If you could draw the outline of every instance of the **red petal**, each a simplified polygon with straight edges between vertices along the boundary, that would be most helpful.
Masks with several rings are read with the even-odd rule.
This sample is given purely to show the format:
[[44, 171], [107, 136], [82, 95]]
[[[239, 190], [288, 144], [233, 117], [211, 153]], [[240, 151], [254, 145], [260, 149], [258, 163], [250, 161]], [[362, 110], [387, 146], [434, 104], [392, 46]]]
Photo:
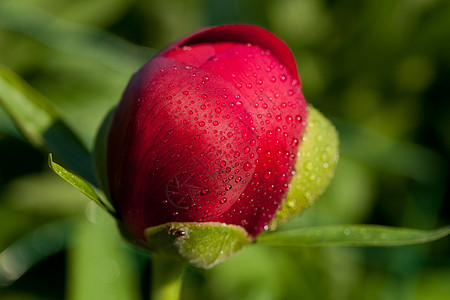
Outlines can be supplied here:
[[285, 42], [272, 33], [260, 27], [246, 24], [229, 24], [231, 25], [226, 25], [202, 29], [168, 46], [160, 55], [164, 55], [168, 51], [177, 47], [181, 47], [187, 45], [214, 43], [223, 42], [231, 42], [243, 44], [251, 43], [252, 44], [257, 45], [263, 49], [271, 51], [283, 65], [285, 65], [295, 80], [300, 81], [294, 56]]
[[169, 51], [164, 54], [164, 57], [172, 58], [187, 65], [194, 67], [199, 67], [217, 54], [226, 51], [231, 48], [237, 44], [231, 43], [218, 43], [216, 44], [203, 44], [195, 45], [194, 47], [186, 46], [179, 48], [178, 47]]
[[166, 58], [159, 57], [153, 60], [137, 73], [125, 92], [110, 129], [108, 161], [108, 168], [110, 177], [111, 195], [125, 225], [136, 236], [143, 238], [143, 229], [173, 221], [207, 221], [211, 217], [216, 217], [228, 211], [248, 185], [248, 179], [238, 181], [234, 180], [243, 172], [243, 165], [250, 160], [250, 155], [256, 151], [255, 134], [251, 123], [253, 118], [235, 98], [239, 93], [227, 82], [213, 75]]
[[132, 78], [117, 109], [110, 131], [108, 143], [108, 169], [111, 197], [126, 227], [136, 236], [144, 239], [143, 229], [169, 222], [218, 222], [241, 225], [254, 237], [261, 232], [273, 217], [284, 196], [293, 171], [299, 140], [304, 129], [306, 116], [306, 103], [301, 92], [294, 59], [286, 45], [274, 35], [263, 29], [249, 25], [227, 25], [200, 31], [172, 45], [149, 62]]
[[251, 235], [256, 235], [263, 230], [273, 217], [278, 207], [283, 200], [289, 183], [292, 177], [299, 139], [304, 131], [306, 115], [306, 103], [301, 92], [299, 83], [274, 56], [257, 46], [237, 45], [236, 46], [216, 55], [214, 59], [209, 60], [199, 68], [225, 79], [238, 89], [243, 98], [242, 102], [253, 117], [253, 124], [257, 137], [256, 141], [258, 146], [254, 158], [248, 161], [256, 166], [252, 173], [246, 172], [246, 176], [250, 175], [251, 180], [244, 192], [230, 210], [224, 215], [212, 220], [244, 226]]

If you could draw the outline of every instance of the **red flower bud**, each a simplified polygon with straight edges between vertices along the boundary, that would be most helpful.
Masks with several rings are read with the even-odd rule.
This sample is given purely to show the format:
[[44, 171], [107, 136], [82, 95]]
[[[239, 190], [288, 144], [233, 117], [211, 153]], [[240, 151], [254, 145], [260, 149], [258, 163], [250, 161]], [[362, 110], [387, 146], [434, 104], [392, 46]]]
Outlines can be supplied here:
[[266, 229], [285, 199], [288, 187], [293, 175], [299, 144], [306, 125], [307, 111], [293, 55], [284, 42], [266, 30], [251, 25], [227, 25], [202, 30], [171, 45], [148, 62], [133, 76], [116, 110], [110, 127], [107, 148], [107, 169], [110, 197], [125, 228], [138, 239], [145, 241], [145, 229], [172, 222], [216, 222], [243, 227], [250, 236], [254, 237]]

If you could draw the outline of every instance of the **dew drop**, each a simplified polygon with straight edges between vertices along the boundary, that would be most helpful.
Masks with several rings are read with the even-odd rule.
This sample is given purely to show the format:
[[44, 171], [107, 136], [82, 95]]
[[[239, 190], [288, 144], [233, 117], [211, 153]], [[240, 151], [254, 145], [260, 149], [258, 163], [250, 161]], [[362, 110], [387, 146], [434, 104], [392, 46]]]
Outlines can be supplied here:
[[263, 177], [267, 180], [270, 179], [271, 175], [272, 175], [272, 171], [269, 169], [268, 168], [265, 172]]
[[249, 171], [252, 167], [251, 163], [247, 162], [243, 165], [243, 169], [246, 171]]

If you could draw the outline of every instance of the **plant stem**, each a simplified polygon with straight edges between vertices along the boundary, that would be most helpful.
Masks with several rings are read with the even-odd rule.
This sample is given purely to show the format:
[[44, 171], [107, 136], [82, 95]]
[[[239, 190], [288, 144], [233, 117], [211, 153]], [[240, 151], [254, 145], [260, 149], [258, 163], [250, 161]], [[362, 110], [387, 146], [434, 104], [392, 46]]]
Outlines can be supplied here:
[[179, 298], [182, 284], [183, 274], [186, 267], [186, 263], [174, 258], [171, 258], [163, 256], [158, 256], [154, 255], [156, 256], [152, 256], [151, 293], [151, 300], [178, 300]]

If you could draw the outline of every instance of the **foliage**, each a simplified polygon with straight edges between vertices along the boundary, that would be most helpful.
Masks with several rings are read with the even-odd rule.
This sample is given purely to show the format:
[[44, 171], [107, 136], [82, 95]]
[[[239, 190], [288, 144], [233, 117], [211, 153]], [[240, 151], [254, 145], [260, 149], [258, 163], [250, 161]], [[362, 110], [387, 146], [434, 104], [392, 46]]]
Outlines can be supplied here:
[[[448, 174], [450, 154], [449, 89], [450, 67], [450, 4], [444, 0], [321, 1], [305, 0], [256, 1], [108, 0], [1, 0], [0, 5], [0, 63], [23, 78], [57, 107], [56, 115], [67, 121], [56, 128], [72, 128], [82, 138], [78, 142], [89, 150], [93, 147], [95, 133], [104, 117], [117, 102], [131, 74], [143, 63], [168, 43], [202, 26], [240, 22], [253, 23], [273, 31], [287, 42], [295, 53], [307, 100], [333, 120], [341, 137], [341, 159], [333, 182], [324, 196], [301, 216], [285, 224], [282, 229], [349, 223], [369, 223], [429, 230], [448, 223]], [[98, 293], [109, 299], [148, 299], [145, 290], [138, 296], [140, 282], [148, 283], [149, 267], [145, 259], [122, 242], [110, 218], [51, 172], [47, 165], [47, 158], [24, 141], [5, 112], [0, 109], [0, 284], [0, 299], [99, 299]], [[184, 299], [298, 299], [299, 295], [304, 299], [448, 299], [450, 274], [448, 256], [449, 238], [429, 244], [391, 248], [302, 248], [248, 247], [228, 262], [207, 271], [189, 268], [183, 290]]]

